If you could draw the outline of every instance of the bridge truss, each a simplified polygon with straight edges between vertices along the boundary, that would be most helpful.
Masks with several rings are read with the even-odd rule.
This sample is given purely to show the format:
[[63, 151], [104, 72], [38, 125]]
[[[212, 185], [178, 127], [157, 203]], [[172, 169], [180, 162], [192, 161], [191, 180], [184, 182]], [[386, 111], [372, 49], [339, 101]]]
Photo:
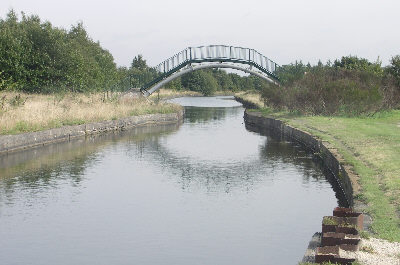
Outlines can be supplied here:
[[[279, 65], [254, 49], [230, 46], [222, 45], [209, 45], [211, 46], [189, 47], [167, 59], [152, 69], [152, 71], [157, 73], [157, 77], [141, 86], [140, 91], [147, 96], [174, 79], [182, 75], [191, 71], [207, 68], [230, 68], [240, 70], [260, 77], [277, 84], [280, 80], [276, 74]], [[242, 65], [247, 65], [247, 68]]]

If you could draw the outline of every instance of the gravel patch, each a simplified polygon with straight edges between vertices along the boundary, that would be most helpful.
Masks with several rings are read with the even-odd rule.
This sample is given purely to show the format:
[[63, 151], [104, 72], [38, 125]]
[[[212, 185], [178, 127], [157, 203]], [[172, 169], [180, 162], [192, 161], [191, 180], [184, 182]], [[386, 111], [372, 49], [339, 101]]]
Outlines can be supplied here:
[[373, 238], [368, 239], [362, 239], [359, 246], [359, 251], [353, 252], [341, 251], [340, 255], [348, 257], [355, 258], [362, 264], [369, 265], [400, 265], [400, 243], [395, 242], [391, 242], [384, 240]]

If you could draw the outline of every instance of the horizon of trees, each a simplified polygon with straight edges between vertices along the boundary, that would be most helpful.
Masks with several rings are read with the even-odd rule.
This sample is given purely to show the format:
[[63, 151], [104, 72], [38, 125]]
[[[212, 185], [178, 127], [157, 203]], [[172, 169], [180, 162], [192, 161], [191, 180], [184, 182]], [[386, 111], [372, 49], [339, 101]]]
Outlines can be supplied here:
[[[110, 90], [126, 90], [133, 87], [139, 87], [160, 75], [154, 69], [149, 67], [141, 54], [134, 57], [129, 67], [118, 67], [114, 61], [112, 54], [101, 46], [99, 42], [91, 39], [82, 23], [71, 26], [70, 30], [54, 27], [49, 21], [43, 21], [36, 15], [26, 16], [22, 11], [20, 17], [11, 9], [4, 19], [0, 19], [0, 90], [19, 91], [31, 93], [51, 93], [60, 91], [83, 92], [92, 92]], [[389, 80], [396, 87], [400, 87], [400, 55], [393, 56], [388, 66], [382, 67], [380, 61], [370, 62], [366, 59], [355, 56], [345, 56], [338, 60], [324, 64], [320, 62], [316, 65], [304, 64], [300, 61], [280, 67], [277, 72], [282, 85], [289, 87], [298, 84], [300, 80], [310, 79], [309, 75], [317, 77], [324, 73], [330, 72], [331, 79], [337, 78], [339, 72], [358, 72], [361, 79], [371, 75], [374, 79]], [[210, 95], [217, 90], [234, 91], [253, 90], [262, 91], [271, 86], [264, 80], [251, 75], [243, 76], [218, 69], [207, 69], [192, 72], [167, 84], [167, 88], [179, 90], [191, 90], [200, 92], [206, 95]], [[386, 86], [381, 82], [374, 82], [381, 85]]]

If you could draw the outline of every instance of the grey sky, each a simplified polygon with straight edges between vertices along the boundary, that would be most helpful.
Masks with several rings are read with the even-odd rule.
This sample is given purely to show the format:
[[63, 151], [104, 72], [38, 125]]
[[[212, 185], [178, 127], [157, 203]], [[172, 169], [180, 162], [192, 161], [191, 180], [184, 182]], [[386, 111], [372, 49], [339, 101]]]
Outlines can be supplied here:
[[320, 59], [324, 61], [350, 54], [376, 61], [379, 55], [384, 64], [387, 64], [391, 56], [400, 54], [400, 0], [330, 0], [285, 0], [265, 1], [249, 0], [245, 1], [225, 0], [201, 0], [197, 1], [181, 0], [173, 0], [155, 1], [151, 0], [131, 1], [116, 0], [112, 1], [54, 0], [1, 0], [0, 5], [0, 14], [3, 19], [10, 8], [18, 12], [23, 11], [28, 14], [37, 14], [43, 19], [48, 20], [56, 26], [67, 28], [79, 21], [83, 22], [91, 37], [112, 53], [118, 65], [129, 65], [135, 55], [142, 54], [151, 66], [155, 65], [179, 51], [189, 46], [197, 46], [213, 44], [225, 44], [253, 48], [280, 64], [285, 64], [298, 60], [315, 63]]

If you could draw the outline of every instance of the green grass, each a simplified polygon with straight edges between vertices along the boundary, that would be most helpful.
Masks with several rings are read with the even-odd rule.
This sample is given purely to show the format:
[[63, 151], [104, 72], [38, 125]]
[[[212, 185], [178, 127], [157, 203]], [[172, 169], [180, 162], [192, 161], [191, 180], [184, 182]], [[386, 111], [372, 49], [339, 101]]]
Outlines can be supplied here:
[[57, 128], [64, 126], [73, 125], [79, 125], [81, 124], [88, 123], [84, 120], [80, 119], [69, 119], [63, 120], [55, 119], [57, 120], [52, 120], [50, 121], [46, 124], [31, 124], [25, 121], [20, 121], [16, 123], [16, 124], [12, 129], [8, 130], [1, 130], [0, 134], [9, 135], [17, 134], [21, 133], [30, 132], [40, 131], [48, 129]]
[[338, 224], [337, 220], [333, 217], [329, 216], [325, 216], [323, 219], [322, 223], [325, 225], [338, 225]]
[[373, 218], [371, 229], [375, 236], [392, 241], [400, 242], [400, 220], [399, 216], [400, 210], [400, 110], [396, 110], [377, 113], [371, 117], [348, 117], [306, 116], [284, 112], [274, 112], [269, 109], [262, 111], [265, 115], [280, 119], [295, 127], [308, 132], [329, 143], [330, 147], [337, 149], [344, 159], [360, 177], [361, 192], [355, 198], [364, 201], [368, 206], [366, 210]]

